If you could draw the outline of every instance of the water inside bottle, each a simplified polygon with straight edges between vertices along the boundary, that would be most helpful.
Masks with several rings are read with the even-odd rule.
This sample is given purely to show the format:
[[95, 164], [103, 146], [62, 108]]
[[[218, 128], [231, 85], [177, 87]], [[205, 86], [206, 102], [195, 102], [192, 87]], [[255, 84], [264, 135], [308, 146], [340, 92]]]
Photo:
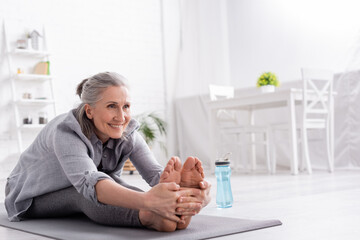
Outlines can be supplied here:
[[233, 198], [232, 193], [230, 181], [231, 170], [228, 164], [223, 166], [219, 165], [220, 166], [216, 166], [215, 175], [216, 173], [217, 183], [217, 188], [216, 201], [217, 207], [222, 208], [227, 208], [232, 207], [233, 202]]

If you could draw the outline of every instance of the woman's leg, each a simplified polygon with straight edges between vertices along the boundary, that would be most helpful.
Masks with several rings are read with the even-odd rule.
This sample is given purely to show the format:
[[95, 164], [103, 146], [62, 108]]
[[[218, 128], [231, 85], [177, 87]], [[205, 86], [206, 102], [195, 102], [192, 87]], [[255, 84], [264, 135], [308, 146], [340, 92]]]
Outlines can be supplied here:
[[[100, 224], [116, 226], [133, 227], [143, 227], [139, 219], [139, 211], [110, 205], [94, 203], [85, 198], [82, 194], [78, 193], [74, 187], [70, 187], [58, 191], [42, 195], [34, 198], [31, 206], [24, 215], [23, 217], [28, 218], [62, 217], [71, 215], [82, 212], [93, 221]], [[135, 190], [141, 190], [136, 188], [131, 187]]]
[[80, 213], [81, 211], [78, 206], [77, 202], [79, 201], [79, 197], [77, 191], [72, 186], [68, 188], [46, 194], [39, 196], [34, 198], [30, 207], [23, 215], [24, 218], [36, 218], [57, 217], [61, 217], [68, 216], [73, 214]]
[[[70, 187], [58, 191], [42, 195], [34, 198], [31, 206], [23, 216], [25, 218], [35, 218], [60, 217], [69, 216], [78, 213], [83, 213], [93, 221], [100, 224], [106, 225], [126, 227], [145, 227], [157, 230], [158, 231], [174, 231], [176, 228], [176, 224], [157, 215], [149, 211], [140, 211], [121, 207], [103, 204], [96, 204], [85, 198], [82, 194], [78, 193], [74, 187]], [[141, 189], [134, 187], [123, 182], [120, 182], [123, 186], [136, 191], [142, 191]]]

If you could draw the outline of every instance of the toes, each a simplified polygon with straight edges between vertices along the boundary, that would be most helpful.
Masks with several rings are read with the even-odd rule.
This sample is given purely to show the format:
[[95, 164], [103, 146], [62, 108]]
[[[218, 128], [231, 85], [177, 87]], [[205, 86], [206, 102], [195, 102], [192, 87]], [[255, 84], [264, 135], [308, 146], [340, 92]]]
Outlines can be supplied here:
[[174, 160], [175, 160], [174, 167], [175, 171], [180, 171], [182, 166], [181, 161], [178, 157], [175, 157]]
[[185, 162], [183, 166], [183, 169], [186, 170], [192, 170], [190, 169], [194, 168], [195, 164], [195, 160], [196, 161], [194, 157], [188, 157]]
[[170, 159], [165, 167], [164, 171], [168, 171], [168, 172], [172, 171], [172, 170], [174, 166], [174, 161], [171, 159]]
[[182, 165], [181, 161], [179, 157], [174, 156], [172, 157], [171, 158], [168, 163], [167, 166], [171, 166], [170, 170], [180, 171], [182, 166]]
[[175, 164], [176, 160], [176, 158], [174, 157], [170, 157], [172, 158], [168, 161], [167, 165], [169, 166], [173, 166]]
[[202, 162], [197, 158], [195, 158], [196, 165], [195, 163], [196, 170], [200, 173], [200, 174], [204, 179], [204, 171], [202, 166]]
[[194, 162], [195, 160], [195, 164], [198, 168], [202, 168], [202, 163], [199, 159], [195, 157]]
[[196, 167], [197, 172], [201, 175], [202, 178], [204, 178], [204, 171], [202, 167], [200, 166], [201, 167]]
[[170, 175], [170, 174], [172, 171], [174, 167], [173, 164], [174, 166], [174, 160], [172, 159], [170, 159], [164, 169], [160, 177], [161, 180], [163, 181], [167, 179]]
[[176, 184], [180, 184], [181, 174], [181, 162], [179, 158], [177, 157], [171, 157], [168, 162], [164, 169], [162, 174], [160, 177], [160, 182], [175, 182]]

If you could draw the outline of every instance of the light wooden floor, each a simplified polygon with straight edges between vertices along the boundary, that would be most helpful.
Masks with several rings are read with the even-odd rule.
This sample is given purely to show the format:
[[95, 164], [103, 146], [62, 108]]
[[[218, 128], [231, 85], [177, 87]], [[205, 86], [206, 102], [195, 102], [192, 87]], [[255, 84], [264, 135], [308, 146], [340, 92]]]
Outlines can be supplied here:
[[[360, 239], [360, 170], [343, 171], [339, 170], [332, 174], [322, 171], [316, 171], [311, 175], [303, 173], [297, 176], [292, 176], [286, 170], [274, 175], [268, 175], [267, 173], [237, 174], [232, 174], [232, 184], [234, 199], [234, 207], [227, 209], [217, 209], [215, 204], [216, 188], [216, 180], [214, 175], [207, 174], [207, 180], [213, 184], [212, 193], [213, 200], [206, 208], [202, 210], [201, 214], [224, 216], [249, 219], [280, 219], [284, 225], [276, 227], [222, 237], [218, 239], [238, 239], [247, 240], [282, 239], [301, 240], [308, 239], [345, 240]], [[50, 239], [18, 231], [0, 227], [0, 239], [23, 240]], [[125, 180], [132, 185], [140, 186], [144, 190], [148, 189], [146, 185], [137, 173], [133, 175], [124, 175]]]

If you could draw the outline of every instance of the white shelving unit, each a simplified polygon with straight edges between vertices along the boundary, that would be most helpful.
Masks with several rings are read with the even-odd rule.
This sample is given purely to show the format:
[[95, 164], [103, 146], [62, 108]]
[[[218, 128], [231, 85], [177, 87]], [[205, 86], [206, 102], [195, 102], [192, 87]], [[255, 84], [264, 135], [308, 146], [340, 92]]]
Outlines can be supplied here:
[[[33, 69], [38, 62], [50, 62], [50, 54], [47, 50], [45, 27], [42, 28], [42, 45], [39, 50], [35, 50], [30, 47], [23, 49], [17, 48], [16, 42], [21, 36], [14, 39], [9, 37], [9, 31], [4, 20], [3, 25], [9, 71], [12, 94], [12, 102], [15, 118], [14, 125], [17, 137], [19, 151], [22, 152], [24, 149], [24, 135], [30, 135], [34, 138], [37, 134], [47, 123], [41, 123], [39, 113], [46, 113], [46, 117], [47, 121], [56, 116], [56, 111], [53, 86], [54, 77], [52, 75], [34, 74]], [[28, 122], [26, 123], [25, 119], [32, 120], [31, 124]], [[30, 95], [24, 98], [25, 94]], [[19, 67], [22, 71], [18, 71]]]
[[15, 79], [16, 77], [16, 80], [30, 81], [33, 80], [48, 80], [52, 79], [52, 76], [48, 75], [29, 74], [25, 74], [21, 73], [23, 74], [19, 73], [21, 74], [16, 74]]

